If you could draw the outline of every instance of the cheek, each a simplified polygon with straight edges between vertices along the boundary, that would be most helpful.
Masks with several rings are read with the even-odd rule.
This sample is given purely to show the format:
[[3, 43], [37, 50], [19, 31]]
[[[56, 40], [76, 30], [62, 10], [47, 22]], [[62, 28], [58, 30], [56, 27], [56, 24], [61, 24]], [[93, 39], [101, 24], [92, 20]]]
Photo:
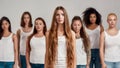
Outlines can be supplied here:
[[73, 30], [77, 29], [75, 28], [77, 27], [73, 25]]

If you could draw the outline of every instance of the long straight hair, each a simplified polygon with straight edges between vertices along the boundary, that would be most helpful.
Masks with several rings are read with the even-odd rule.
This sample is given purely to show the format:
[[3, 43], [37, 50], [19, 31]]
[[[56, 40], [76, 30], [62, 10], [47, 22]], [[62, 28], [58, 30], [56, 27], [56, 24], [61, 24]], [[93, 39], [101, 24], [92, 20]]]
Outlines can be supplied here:
[[58, 33], [57, 35], [58, 23], [56, 21], [56, 15], [58, 10], [62, 10], [64, 14], [64, 25], [63, 23], [64, 27], [64, 32], [66, 39], [66, 48], [67, 52], [66, 50], [67, 54], [67, 58], [66, 59], [67, 63], [66, 61], [67, 67], [68, 68], [74, 68], [74, 64], [75, 66], [74, 62], [75, 58], [74, 51], [74, 46], [73, 41], [72, 34], [69, 24], [68, 16], [66, 10], [63, 8], [65, 7], [60, 6], [56, 7], [56, 8], [53, 15], [51, 27], [49, 31], [49, 35], [48, 38], [49, 36], [48, 41], [49, 39], [48, 44], [48, 51], [47, 49], [48, 53], [47, 51], [46, 61], [47, 59], [46, 65], [47, 67], [45, 68], [54, 68], [55, 63], [57, 59], [57, 54], [58, 50], [57, 52], [58, 48], [57, 50], [58, 46]]
[[0, 41], [3, 35], [3, 31], [2, 27], [3, 21], [7, 21], [9, 23], [9, 27], [8, 28], [9, 32], [13, 32], [11, 30], [11, 23], [9, 19], [8, 18], [8, 17], [3, 16], [0, 21]]
[[75, 32], [73, 28], [73, 25], [74, 21], [79, 20], [82, 26], [80, 30], [80, 33], [79, 33], [81, 37], [83, 40], [83, 42], [86, 54], [90, 49], [90, 47], [89, 43], [90, 45], [89, 41], [90, 41], [88, 37], [87, 36], [85, 29], [83, 25], [83, 23], [80, 17], [78, 16], [74, 16], [72, 20], [71, 27], [71, 29]]

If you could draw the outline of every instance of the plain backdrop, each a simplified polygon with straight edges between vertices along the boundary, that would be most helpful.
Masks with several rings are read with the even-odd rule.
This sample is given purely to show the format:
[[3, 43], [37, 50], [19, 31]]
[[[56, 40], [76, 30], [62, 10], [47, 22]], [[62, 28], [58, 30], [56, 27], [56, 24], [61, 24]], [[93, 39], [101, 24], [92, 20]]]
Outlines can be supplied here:
[[72, 20], [73, 16], [77, 15], [81, 17], [82, 17], [82, 13], [86, 8], [91, 7], [96, 8], [97, 12], [98, 10], [99, 12], [102, 16], [102, 22], [105, 29], [108, 27], [106, 19], [108, 14], [112, 12], [117, 14], [118, 18], [118, 20], [117, 27], [120, 28], [120, 8], [119, 3], [120, 5], [120, 0], [0, 0], [0, 17], [5, 16], [6, 16], [10, 19], [12, 26], [12, 30], [15, 34], [16, 32], [20, 27], [20, 24], [21, 16], [24, 11], [29, 11], [31, 13], [32, 17], [33, 24], [35, 19], [35, 18], [40, 17], [44, 18], [44, 19], [46, 22], [48, 29], [50, 28], [52, 18], [54, 10], [57, 6], [63, 6], [67, 11], [69, 18], [70, 24], [71, 22], [71, 18]]

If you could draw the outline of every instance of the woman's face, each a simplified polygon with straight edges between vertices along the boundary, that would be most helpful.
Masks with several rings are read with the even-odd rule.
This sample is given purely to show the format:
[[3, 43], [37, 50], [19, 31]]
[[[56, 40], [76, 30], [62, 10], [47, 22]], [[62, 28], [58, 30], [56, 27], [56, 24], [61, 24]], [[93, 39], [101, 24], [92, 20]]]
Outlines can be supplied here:
[[64, 12], [61, 10], [57, 10], [56, 17], [56, 22], [59, 24], [63, 24], [64, 22]]
[[96, 22], [96, 18], [97, 20], [96, 14], [92, 13], [94, 14], [90, 14], [90, 22], [91, 24], [95, 24]]
[[35, 23], [35, 27], [37, 31], [43, 31], [45, 25], [44, 25], [43, 21], [39, 20], [36, 20]]
[[26, 25], [27, 24], [28, 24], [30, 20], [30, 16], [27, 14], [25, 14], [23, 19]]
[[114, 15], [110, 15], [110, 17], [109, 15], [107, 21], [109, 25], [109, 27], [114, 28], [112, 27], [116, 27], [117, 19], [118, 18]]
[[10, 23], [9, 25], [8, 21], [4, 20], [2, 23], [2, 29], [4, 30], [8, 30]]
[[79, 20], [75, 20], [74, 22], [73, 20], [73, 25], [72, 26], [75, 33], [79, 33], [82, 26], [81, 21]]

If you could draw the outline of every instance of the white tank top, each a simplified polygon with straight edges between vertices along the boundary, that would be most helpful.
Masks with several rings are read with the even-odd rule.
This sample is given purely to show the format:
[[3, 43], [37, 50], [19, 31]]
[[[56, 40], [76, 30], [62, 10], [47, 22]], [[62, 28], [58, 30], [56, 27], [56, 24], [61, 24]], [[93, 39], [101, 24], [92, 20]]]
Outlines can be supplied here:
[[32, 34], [33, 30], [32, 30], [29, 32], [25, 32], [21, 29], [20, 28], [21, 33], [20, 31], [20, 55], [25, 55], [26, 51], [26, 43], [28, 36]]
[[14, 45], [12, 35], [13, 37], [13, 33], [12, 33], [7, 37], [2, 37], [0, 41], [0, 61], [11, 62], [15, 61], [14, 60]]
[[37, 37], [33, 36], [30, 41], [30, 45], [31, 49], [30, 54], [30, 61], [31, 63], [40, 64], [44, 64], [45, 57], [46, 47], [46, 43], [45, 36], [41, 37]]
[[91, 30], [87, 28], [86, 27], [86, 31], [90, 39], [91, 50], [92, 49], [99, 49], [99, 44], [100, 32], [100, 26], [97, 27], [93, 30]]
[[66, 68], [66, 56], [67, 58], [66, 54], [67, 55], [66, 51], [67, 53], [66, 48], [66, 40], [65, 36], [58, 36], [58, 56], [56, 57], [58, 57], [56, 61], [56, 67], [54, 68]]
[[76, 48], [77, 60], [77, 65], [86, 65], [87, 61], [86, 63], [87, 60], [86, 59], [86, 53], [84, 49], [83, 39], [81, 38], [77, 39], [76, 40]]
[[105, 61], [114, 62], [120, 62], [120, 30], [119, 30], [118, 34], [114, 36], [109, 35], [106, 31], [104, 31], [105, 35]]

